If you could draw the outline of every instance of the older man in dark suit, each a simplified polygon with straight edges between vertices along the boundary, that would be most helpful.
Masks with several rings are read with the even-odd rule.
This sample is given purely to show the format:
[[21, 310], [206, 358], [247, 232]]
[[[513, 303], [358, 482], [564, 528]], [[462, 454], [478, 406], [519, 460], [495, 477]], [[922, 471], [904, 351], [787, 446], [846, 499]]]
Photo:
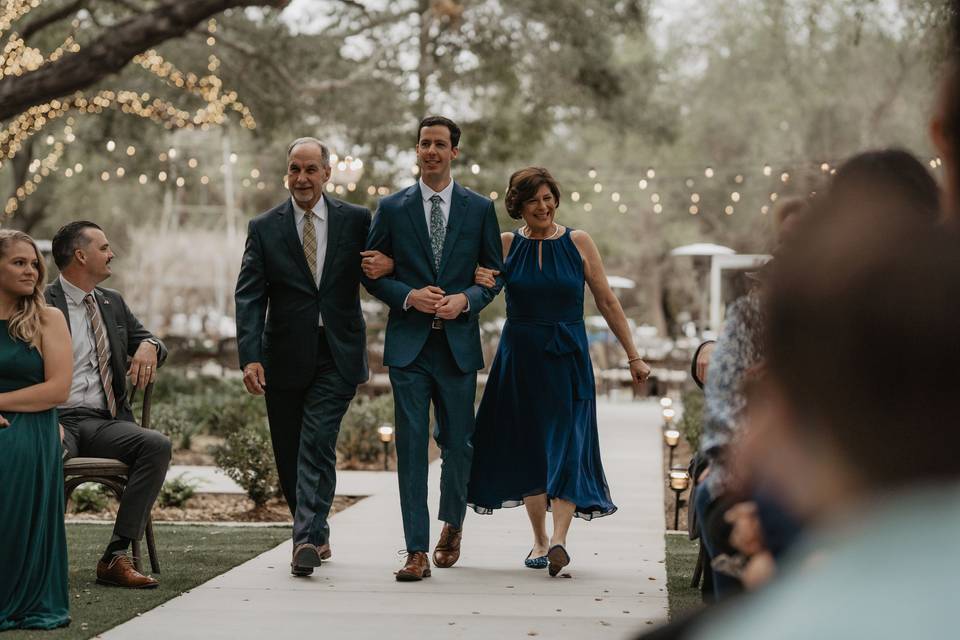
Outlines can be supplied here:
[[133, 540], [142, 539], [150, 512], [162, 486], [171, 457], [171, 443], [165, 435], [142, 428], [135, 423], [126, 390], [127, 376], [140, 389], [153, 381], [167, 354], [164, 344], [141, 325], [117, 291], [97, 286], [111, 275], [112, 249], [102, 229], [92, 221], [76, 221], [63, 226], [54, 237], [51, 250], [61, 275], [45, 290], [47, 303], [61, 310], [69, 321], [72, 338], [74, 371], [69, 399], [57, 412], [63, 429], [65, 457], [87, 456], [119, 459], [130, 467], [128, 482], [121, 498], [113, 535], [97, 567], [97, 582], [128, 588], [152, 588], [158, 585], [157, 579], [138, 573], [126, 552]]
[[272, 441], [282, 489], [294, 517], [292, 574], [305, 577], [330, 556], [328, 516], [335, 490], [336, 442], [341, 422], [358, 385], [368, 378], [365, 331], [359, 300], [360, 261], [371, 219], [370, 210], [326, 196], [322, 191], [331, 174], [328, 148], [316, 138], [299, 138], [288, 146], [286, 182], [292, 197], [251, 220], [235, 296], [239, 353], [244, 383], [250, 394], [265, 394]]

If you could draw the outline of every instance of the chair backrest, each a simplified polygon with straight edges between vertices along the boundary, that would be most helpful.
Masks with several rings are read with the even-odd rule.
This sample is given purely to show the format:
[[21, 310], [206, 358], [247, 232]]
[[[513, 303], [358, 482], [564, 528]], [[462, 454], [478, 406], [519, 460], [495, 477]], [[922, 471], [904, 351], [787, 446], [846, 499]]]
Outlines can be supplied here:
[[[142, 411], [141, 413], [140, 426], [145, 429], [150, 429], [150, 415], [151, 401], [154, 382], [150, 382], [143, 391]], [[132, 384], [128, 394], [132, 406], [137, 390]]]

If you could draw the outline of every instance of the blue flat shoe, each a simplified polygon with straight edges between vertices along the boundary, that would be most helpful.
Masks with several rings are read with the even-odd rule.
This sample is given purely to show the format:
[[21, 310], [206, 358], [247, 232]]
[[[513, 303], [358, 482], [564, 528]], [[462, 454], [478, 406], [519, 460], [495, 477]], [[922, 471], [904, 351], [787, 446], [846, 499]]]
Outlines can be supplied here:
[[549, 561], [547, 556], [542, 556], [535, 558], [531, 557], [533, 551], [532, 549], [524, 561], [525, 567], [535, 569], [542, 569], [547, 568]]

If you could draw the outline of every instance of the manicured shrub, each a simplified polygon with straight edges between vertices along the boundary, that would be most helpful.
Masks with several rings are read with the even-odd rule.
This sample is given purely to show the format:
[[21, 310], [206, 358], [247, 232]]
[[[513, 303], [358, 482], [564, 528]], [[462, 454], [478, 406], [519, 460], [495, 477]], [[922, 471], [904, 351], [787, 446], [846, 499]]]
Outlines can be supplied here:
[[184, 507], [189, 500], [195, 495], [198, 484], [196, 480], [188, 480], [183, 473], [176, 477], [164, 482], [158, 497], [159, 504], [163, 507]]

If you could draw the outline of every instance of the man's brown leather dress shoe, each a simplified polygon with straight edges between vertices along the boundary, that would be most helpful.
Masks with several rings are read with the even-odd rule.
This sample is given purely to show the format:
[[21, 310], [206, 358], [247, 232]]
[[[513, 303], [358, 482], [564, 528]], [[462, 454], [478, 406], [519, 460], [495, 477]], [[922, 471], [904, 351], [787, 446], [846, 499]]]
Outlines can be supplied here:
[[426, 553], [421, 551], [417, 551], [408, 553], [406, 562], [403, 568], [394, 573], [397, 581], [418, 581], [431, 576], [430, 563]]
[[97, 577], [96, 582], [105, 585], [127, 588], [144, 589], [155, 588], [160, 584], [157, 580], [149, 576], [145, 576], [136, 570], [130, 558], [125, 555], [114, 555], [108, 563], [102, 560], [98, 561], [96, 573]]
[[433, 555], [434, 565], [439, 568], [448, 568], [453, 566], [459, 558], [462, 534], [462, 529], [457, 529], [446, 523], [445, 523]]
[[302, 577], [308, 576], [312, 574], [315, 567], [321, 566], [322, 560], [322, 553], [321, 548], [308, 543], [304, 543], [296, 546], [294, 550], [291, 565], [291, 574], [295, 576]]
[[321, 560], [325, 561], [331, 559], [332, 554], [329, 542], [325, 544], [318, 546], [318, 550]]

